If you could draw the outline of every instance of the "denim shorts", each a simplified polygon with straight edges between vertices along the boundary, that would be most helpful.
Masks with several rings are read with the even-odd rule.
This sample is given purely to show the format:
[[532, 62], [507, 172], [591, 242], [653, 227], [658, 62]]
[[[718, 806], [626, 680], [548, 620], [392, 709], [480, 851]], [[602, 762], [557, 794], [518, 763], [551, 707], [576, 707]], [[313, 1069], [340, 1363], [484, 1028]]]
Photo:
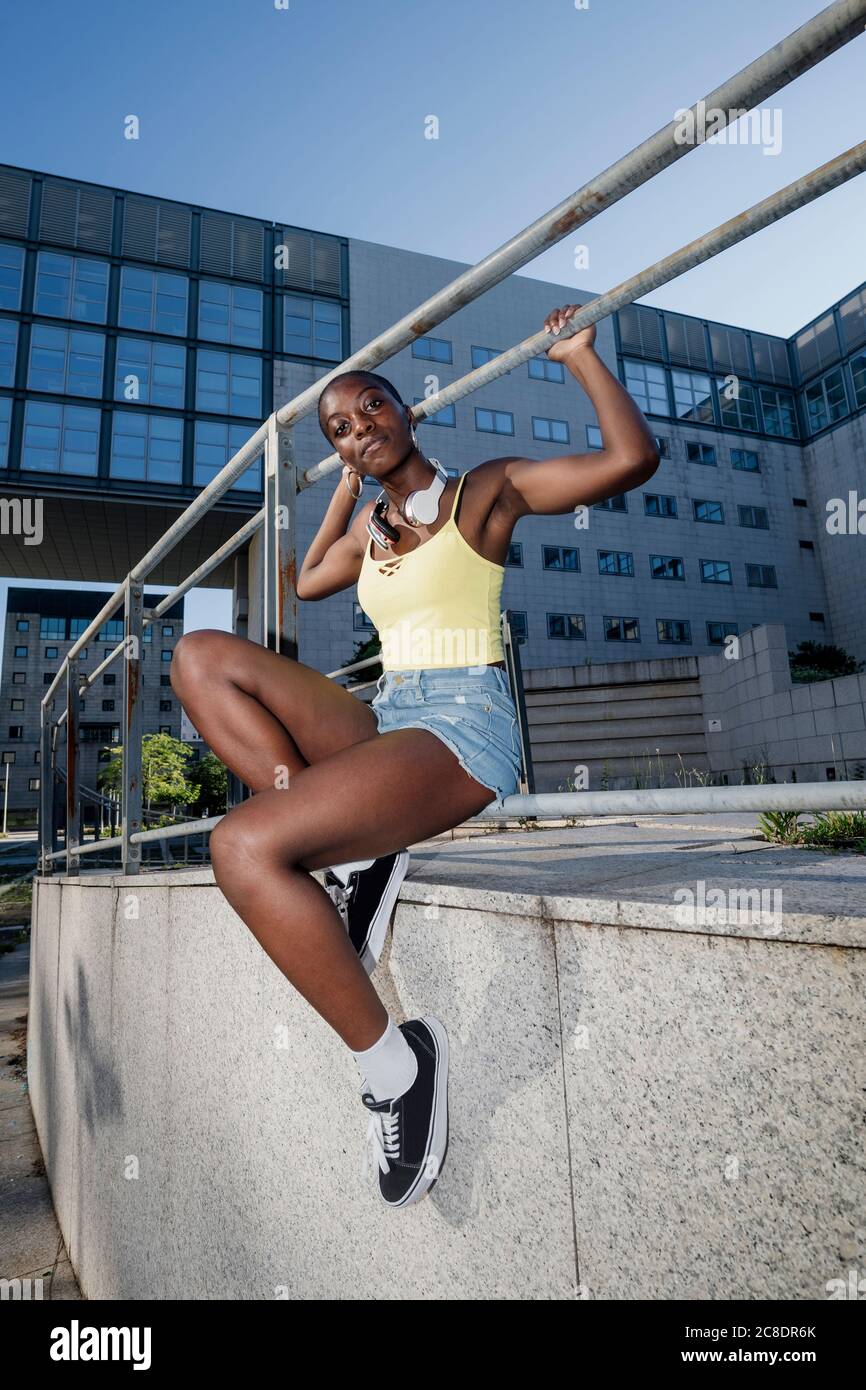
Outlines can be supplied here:
[[505, 669], [492, 664], [484, 667], [429, 668], [385, 671], [377, 683], [377, 690], [371, 702], [381, 734], [405, 727], [425, 728], [436, 735], [453, 751], [467, 774], [496, 792], [496, 804], [519, 790], [521, 762], [517, 716]]

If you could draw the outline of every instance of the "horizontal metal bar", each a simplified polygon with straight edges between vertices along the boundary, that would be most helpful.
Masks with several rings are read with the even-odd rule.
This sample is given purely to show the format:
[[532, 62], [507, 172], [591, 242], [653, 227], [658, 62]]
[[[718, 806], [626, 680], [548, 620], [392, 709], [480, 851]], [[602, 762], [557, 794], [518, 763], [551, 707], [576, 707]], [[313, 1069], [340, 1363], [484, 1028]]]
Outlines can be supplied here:
[[568, 816], [642, 815], [653, 814], [676, 815], [693, 813], [790, 811], [809, 812], [866, 810], [866, 781], [768, 784], [720, 787], [672, 788], [613, 791], [514, 795], [503, 799], [503, 810], [490, 814], [490, 808], [486, 808], [472, 819], [530, 816], [547, 819]]
[[[797, 811], [805, 814], [829, 811], [866, 810], [866, 781], [767, 784], [723, 787], [669, 788], [599, 792], [547, 793], [508, 796], [500, 809], [485, 808], [470, 821], [512, 819], [529, 816], [540, 821], [570, 817], [603, 817], [609, 815], [675, 815], [735, 812]], [[129, 840], [142, 843], [185, 837], [213, 830], [223, 817], [218, 815], [176, 826], [161, 827], [132, 834]], [[76, 853], [81, 854], [120, 845], [120, 836], [109, 840], [77, 846]], [[50, 859], [62, 857], [67, 851], [61, 850], [46, 857]]]

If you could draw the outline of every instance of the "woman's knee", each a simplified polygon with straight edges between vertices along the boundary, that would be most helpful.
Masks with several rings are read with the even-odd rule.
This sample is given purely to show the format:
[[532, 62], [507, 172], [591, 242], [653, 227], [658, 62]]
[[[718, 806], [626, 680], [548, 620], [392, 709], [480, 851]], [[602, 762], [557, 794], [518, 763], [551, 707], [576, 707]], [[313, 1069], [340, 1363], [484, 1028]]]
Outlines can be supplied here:
[[224, 639], [232, 635], [216, 629], [199, 629], [182, 635], [174, 647], [169, 673], [172, 689], [180, 696], [182, 687], [196, 682], [206, 675], [212, 680], [219, 667], [219, 648], [224, 645]]
[[220, 872], [227, 868], [241, 874], [245, 873], [258, 876], [269, 868], [290, 867], [298, 857], [292, 850], [293, 838], [289, 829], [277, 828], [261, 801], [270, 795], [265, 792], [240, 804], [225, 814], [210, 835], [210, 854], [215, 870]]

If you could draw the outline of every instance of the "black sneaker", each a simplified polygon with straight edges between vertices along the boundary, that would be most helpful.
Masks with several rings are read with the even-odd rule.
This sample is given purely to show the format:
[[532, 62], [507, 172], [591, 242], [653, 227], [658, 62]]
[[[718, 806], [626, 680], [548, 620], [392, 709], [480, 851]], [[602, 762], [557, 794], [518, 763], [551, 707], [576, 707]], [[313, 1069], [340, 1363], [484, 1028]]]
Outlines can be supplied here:
[[362, 1090], [362, 1101], [371, 1112], [368, 1139], [372, 1139], [379, 1168], [379, 1186], [382, 1199], [390, 1207], [401, 1208], [415, 1203], [432, 1189], [439, 1177], [448, 1149], [448, 1105], [447, 1098], [449, 1051], [447, 1035], [443, 1025], [430, 1015], [398, 1025], [419, 1062], [416, 1080], [402, 1096], [377, 1102], [369, 1091]]
[[340, 913], [349, 936], [367, 973], [372, 974], [380, 956], [389, 922], [403, 881], [407, 873], [410, 857], [406, 849], [376, 859], [336, 865], [325, 871], [325, 888]]

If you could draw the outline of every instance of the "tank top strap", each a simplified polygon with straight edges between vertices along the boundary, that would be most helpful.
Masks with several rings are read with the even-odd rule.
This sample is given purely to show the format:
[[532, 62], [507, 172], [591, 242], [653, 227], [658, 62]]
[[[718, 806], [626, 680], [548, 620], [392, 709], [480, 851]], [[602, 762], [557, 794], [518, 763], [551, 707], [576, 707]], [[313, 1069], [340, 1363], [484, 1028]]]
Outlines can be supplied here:
[[460, 505], [462, 498], [463, 487], [467, 474], [465, 473], [461, 475], [455, 495], [455, 500], [450, 519], [456, 527]]

